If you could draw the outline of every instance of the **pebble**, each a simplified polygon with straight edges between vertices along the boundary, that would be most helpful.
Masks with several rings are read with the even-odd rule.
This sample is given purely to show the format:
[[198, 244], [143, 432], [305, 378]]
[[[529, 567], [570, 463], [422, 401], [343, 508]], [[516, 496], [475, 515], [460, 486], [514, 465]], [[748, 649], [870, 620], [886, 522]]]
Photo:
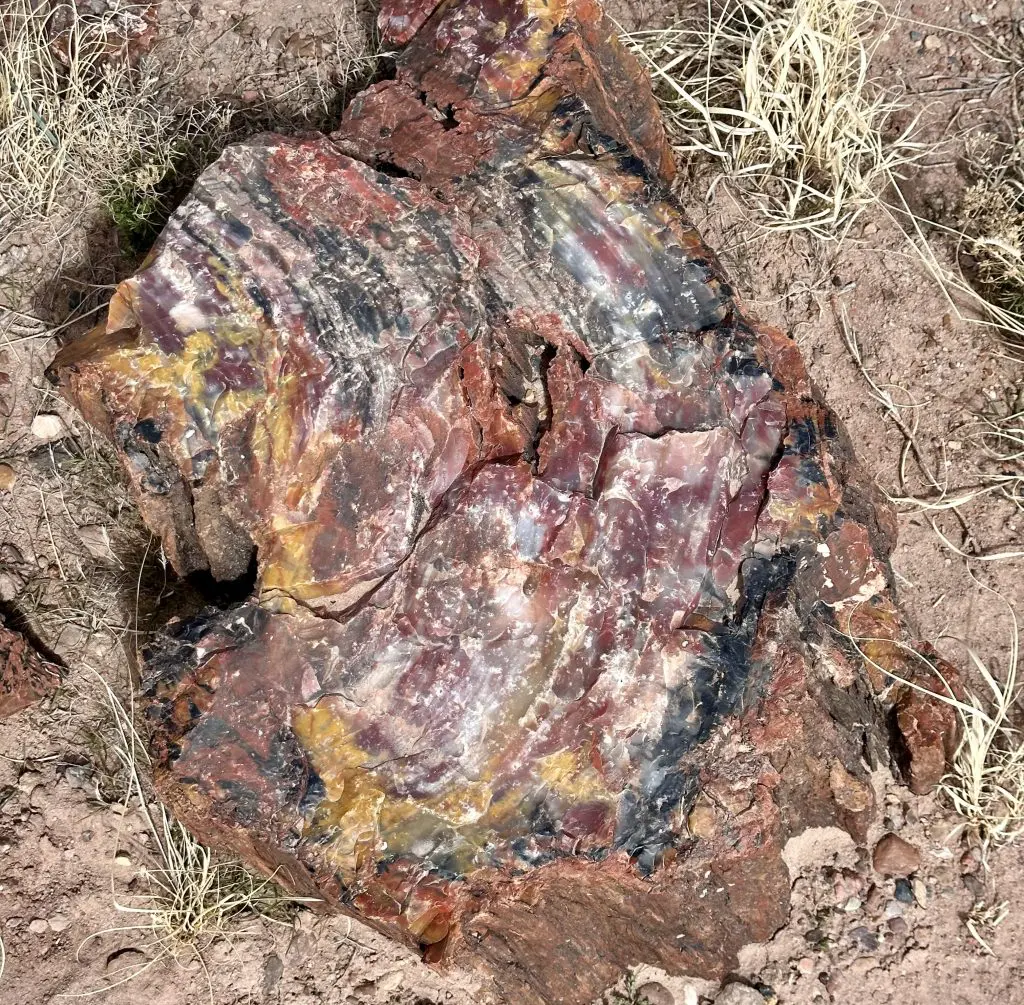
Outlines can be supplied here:
[[815, 928], [805, 933], [804, 938], [807, 943], [811, 945], [816, 945], [824, 939], [825, 935], [824, 931], [819, 928]]
[[765, 1005], [765, 999], [759, 992], [746, 985], [738, 983], [733, 983], [726, 986], [715, 1000], [716, 1005]]
[[48, 919], [47, 923], [51, 931], [58, 933], [67, 929], [70, 924], [69, 920], [63, 915], [57, 914]]
[[873, 933], [869, 931], [866, 927], [860, 926], [851, 931], [851, 937], [866, 951], [872, 952], [878, 949], [879, 945], [878, 937]]
[[916, 878], [911, 883], [913, 898], [921, 908], [926, 908], [928, 901], [928, 890], [923, 880]]
[[131, 867], [131, 856], [127, 853], [122, 851], [115, 854], [114, 859], [115, 864], [121, 867]]
[[963, 884], [976, 900], [983, 900], [985, 896], [985, 887], [975, 874], [963, 875]]
[[86, 788], [92, 775], [91, 767], [71, 764], [65, 768], [63, 777], [68, 786], [73, 789], [81, 789]]
[[886, 905], [884, 912], [884, 918], [891, 919], [898, 917], [902, 917], [905, 911], [905, 905], [897, 900], [891, 900]]
[[284, 971], [284, 965], [282, 960], [275, 952], [265, 957], [263, 969], [263, 989], [265, 998], [271, 997], [273, 991], [280, 982]]
[[893, 934], [898, 935], [906, 933], [908, 927], [906, 921], [901, 917], [893, 917], [888, 922], [888, 928]]
[[981, 855], [976, 849], [970, 848], [961, 856], [960, 863], [960, 867], [962, 875], [973, 875], [979, 871], [981, 864]]
[[863, 902], [857, 897], [851, 897], [843, 907], [843, 910], [848, 913], [854, 913], [860, 910]]
[[16, 473], [11, 465], [4, 463], [0, 463], [0, 491], [10, 491], [16, 482]]
[[910, 883], [905, 879], [898, 879], [896, 882], [894, 895], [896, 900], [904, 904], [912, 904], [914, 900], [913, 890]]
[[105, 526], [97, 524], [78, 526], [77, 531], [79, 539], [89, 554], [94, 558], [101, 561], [105, 560], [110, 561], [113, 557], [109, 532]]
[[894, 834], [887, 834], [879, 841], [874, 850], [872, 860], [875, 871], [885, 875], [899, 877], [908, 877], [920, 867], [921, 855], [915, 846]]
[[19, 565], [25, 562], [24, 557], [19, 549], [18, 549], [12, 542], [4, 542], [0, 547], [0, 560], [13, 565]]
[[809, 957], [802, 957], [797, 964], [797, 968], [800, 973], [804, 975], [809, 975], [815, 970], [815, 962], [813, 958]]
[[63, 421], [59, 415], [51, 413], [40, 413], [33, 418], [31, 425], [31, 434], [44, 443], [60, 439], [66, 435], [67, 431]]
[[657, 982], [648, 982], [637, 989], [637, 997], [639, 1001], [647, 1000], [652, 1005], [675, 1005], [674, 996], [665, 986]]
[[36, 918], [29, 922], [28, 928], [31, 933], [36, 934], [42, 934], [49, 931], [49, 926], [47, 920], [40, 918]]
[[19, 790], [23, 793], [27, 795], [31, 794], [39, 785], [43, 784], [44, 780], [43, 775], [39, 772], [28, 770], [19, 775], [17, 786]]
[[927, 35], [923, 41], [923, 46], [925, 50], [932, 51], [938, 51], [942, 49], [942, 41], [937, 35]]

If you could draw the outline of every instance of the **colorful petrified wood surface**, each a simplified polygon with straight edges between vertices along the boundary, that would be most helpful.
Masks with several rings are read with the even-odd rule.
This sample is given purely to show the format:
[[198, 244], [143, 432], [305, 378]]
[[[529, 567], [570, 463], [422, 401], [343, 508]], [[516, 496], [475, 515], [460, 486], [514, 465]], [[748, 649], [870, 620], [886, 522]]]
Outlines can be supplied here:
[[[895, 696], [828, 629], [838, 622], [874, 639], [873, 659], [898, 659], [899, 624], [887, 584], [888, 515], [877, 510], [828, 411], [816, 399], [792, 342], [745, 319], [719, 266], [669, 193], [672, 164], [649, 87], [595, 5], [569, 0], [385, 5], [380, 22], [390, 44], [406, 43], [395, 77], [356, 96], [336, 134], [302, 139], [267, 134], [226, 150], [171, 219], [142, 271], [117, 290], [105, 325], [63, 352], [56, 366], [74, 401], [118, 446], [147, 518], [176, 569], [235, 579], [258, 557], [257, 590], [249, 602], [176, 625], [145, 655], [144, 680], [160, 787], [199, 834], [246, 854], [295, 888], [315, 893], [424, 948], [484, 962], [510, 1000], [583, 1000], [591, 986], [629, 962], [634, 943], [663, 965], [726, 968], [735, 949], [777, 925], [788, 885], [778, 848], [798, 825], [840, 822], [857, 833], [871, 804], [859, 757], [865, 740], [841, 735], [838, 697], [808, 699], [809, 639], [831, 656], [830, 687], [878, 730]], [[686, 821], [699, 791], [724, 778], [746, 799], [746, 824], [698, 842]], [[947, 721], [900, 706], [918, 733], [903, 755], [918, 786], [942, 769]], [[748, 881], [753, 892], [696, 889], [707, 864]], [[772, 752], [804, 756], [792, 785]]]

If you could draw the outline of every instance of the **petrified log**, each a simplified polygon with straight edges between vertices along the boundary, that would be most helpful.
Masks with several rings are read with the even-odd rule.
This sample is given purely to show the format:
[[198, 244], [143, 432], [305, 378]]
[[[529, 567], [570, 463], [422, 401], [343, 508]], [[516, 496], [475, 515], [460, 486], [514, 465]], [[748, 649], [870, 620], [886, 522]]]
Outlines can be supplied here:
[[637, 961], [712, 975], [728, 970], [740, 945], [765, 938], [786, 919], [790, 879], [780, 854], [789, 837], [811, 826], [839, 825], [862, 841], [875, 811], [866, 764], [898, 757], [917, 788], [935, 784], [953, 737], [947, 708], [893, 681], [920, 670], [905, 648], [888, 563], [894, 521], [859, 469], [846, 436], [811, 384], [792, 340], [745, 317], [721, 269], [669, 192], [673, 165], [648, 83], [590, 0], [426, 2], [385, 5], [380, 20], [388, 44], [406, 43], [394, 77], [357, 95], [332, 137], [262, 136], [226, 150], [174, 215], [142, 271], [116, 291], [106, 323], [55, 362], [69, 397], [118, 447], [145, 517], [177, 571], [239, 577], [258, 556], [258, 583], [250, 602], [171, 626], [143, 658], [157, 785], [199, 837], [243, 854], [295, 890], [316, 895], [414, 946], [488, 975], [494, 996], [510, 1002], [585, 1002]]

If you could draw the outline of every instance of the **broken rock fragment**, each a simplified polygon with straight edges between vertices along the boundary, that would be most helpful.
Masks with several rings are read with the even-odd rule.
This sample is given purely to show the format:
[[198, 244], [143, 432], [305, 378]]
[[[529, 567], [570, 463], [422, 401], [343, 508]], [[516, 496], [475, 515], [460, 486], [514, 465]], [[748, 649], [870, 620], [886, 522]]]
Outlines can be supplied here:
[[59, 675], [56, 669], [43, 661], [23, 635], [6, 627], [0, 618], [0, 720], [33, 704], [52, 692], [59, 682]]
[[[442, 962], [479, 971], [494, 1001], [588, 1002], [639, 961], [676, 973], [726, 974], [742, 945], [767, 938], [787, 918], [790, 880], [781, 849], [807, 827], [841, 827], [863, 842], [875, 812], [865, 759], [888, 764], [895, 740], [889, 717], [904, 688], [873, 668], [906, 638], [891, 591], [892, 518], [858, 466], [848, 439], [811, 384], [793, 341], [746, 316], [722, 270], [669, 192], [673, 164], [648, 83], [593, 2], [513, 3], [385, 3], [380, 20], [389, 44], [404, 44], [395, 76], [356, 95], [332, 136], [261, 136], [226, 150], [174, 215], [142, 271], [117, 289], [105, 324], [61, 352], [55, 370], [81, 413], [115, 443], [147, 521], [176, 570], [234, 580], [258, 560], [257, 586], [246, 603], [173, 624], [144, 655], [144, 683], [157, 785], [202, 839], [237, 852], [298, 892], [318, 896]], [[914, 717], [920, 728], [950, 728], [944, 705], [934, 702], [936, 720]]]

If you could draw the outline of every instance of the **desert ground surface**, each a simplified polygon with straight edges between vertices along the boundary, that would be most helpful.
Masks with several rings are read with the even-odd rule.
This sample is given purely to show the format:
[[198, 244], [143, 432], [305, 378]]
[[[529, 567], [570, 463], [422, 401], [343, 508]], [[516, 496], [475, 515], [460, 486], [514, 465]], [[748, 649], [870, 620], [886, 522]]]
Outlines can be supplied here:
[[[18, 235], [0, 248], [0, 611], [68, 670], [53, 698], [0, 723], [0, 931], [5, 951], [0, 1003], [22, 1005], [89, 997], [113, 1005], [143, 1001], [156, 1005], [283, 1003], [294, 1005], [475, 1003], [485, 991], [457, 972], [435, 970], [359, 923], [298, 907], [275, 906], [272, 918], [242, 916], [188, 950], [159, 941], [144, 909], [156, 858], [144, 801], [128, 796], [110, 700], [131, 708], [133, 649], [148, 627], [200, 602], [164, 568], [106, 449], [58, 397], [43, 375], [61, 341], [87, 327], [115, 284], [139, 264], [108, 217], [96, 212], [73, 232]], [[868, 383], [891, 391], [930, 471], [953, 491], [978, 485], [980, 457], [971, 437], [980, 413], [1018, 401], [1024, 367], [966, 303], [951, 303], [909, 247], [900, 213], [878, 205], [862, 215], [842, 245], [765, 232], [744, 201], [703, 166], [681, 164], [679, 194], [691, 217], [721, 257], [751, 315], [790, 332], [879, 486], [898, 497], [905, 438]], [[961, 820], [940, 796], [917, 797], [881, 773], [874, 780], [887, 808], [886, 826], [919, 849], [922, 863], [909, 884], [874, 874], [870, 859], [811, 848], [793, 886], [790, 922], [767, 944], [747, 947], [735, 976], [767, 1001], [853, 1005], [1024, 1003], [1024, 854], [1021, 843], [995, 849], [983, 863]], [[380, 65], [368, 56], [340, 74], [336, 67], [371, 46], [373, 13], [339, 0], [164, 0], [153, 9], [148, 61], [191, 101], [209, 96], [245, 113], [243, 130], [321, 128], [339, 114], [341, 76], [353, 86]], [[907, 204], [937, 228], [927, 234], [938, 259], [951, 265], [955, 251], [942, 232], [967, 182], [963, 159], [972, 132], [1008, 128], [1017, 72], [1005, 46], [1024, 33], [1024, 6], [1002, 0], [922, 0], [901, 7], [899, 20], [878, 19], [880, 74], [904, 96], [926, 152], [900, 185]], [[998, 676], [1012, 659], [1013, 611], [1024, 611], [1024, 559], [991, 557], [1021, 549], [1024, 514], [995, 492], [948, 512], [898, 502], [900, 541], [892, 558], [904, 607], [919, 636], [971, 674], [966, 646]], [[619, 2], [610, 9], [626, 31], [669, 23], [677, 13], [674, 4]], [[634, 983], [653, 1005], [690, 1002], [685, 986], [642, 970]], [[923, 494], [928, 484], [911, 456], [907, 484]]]

